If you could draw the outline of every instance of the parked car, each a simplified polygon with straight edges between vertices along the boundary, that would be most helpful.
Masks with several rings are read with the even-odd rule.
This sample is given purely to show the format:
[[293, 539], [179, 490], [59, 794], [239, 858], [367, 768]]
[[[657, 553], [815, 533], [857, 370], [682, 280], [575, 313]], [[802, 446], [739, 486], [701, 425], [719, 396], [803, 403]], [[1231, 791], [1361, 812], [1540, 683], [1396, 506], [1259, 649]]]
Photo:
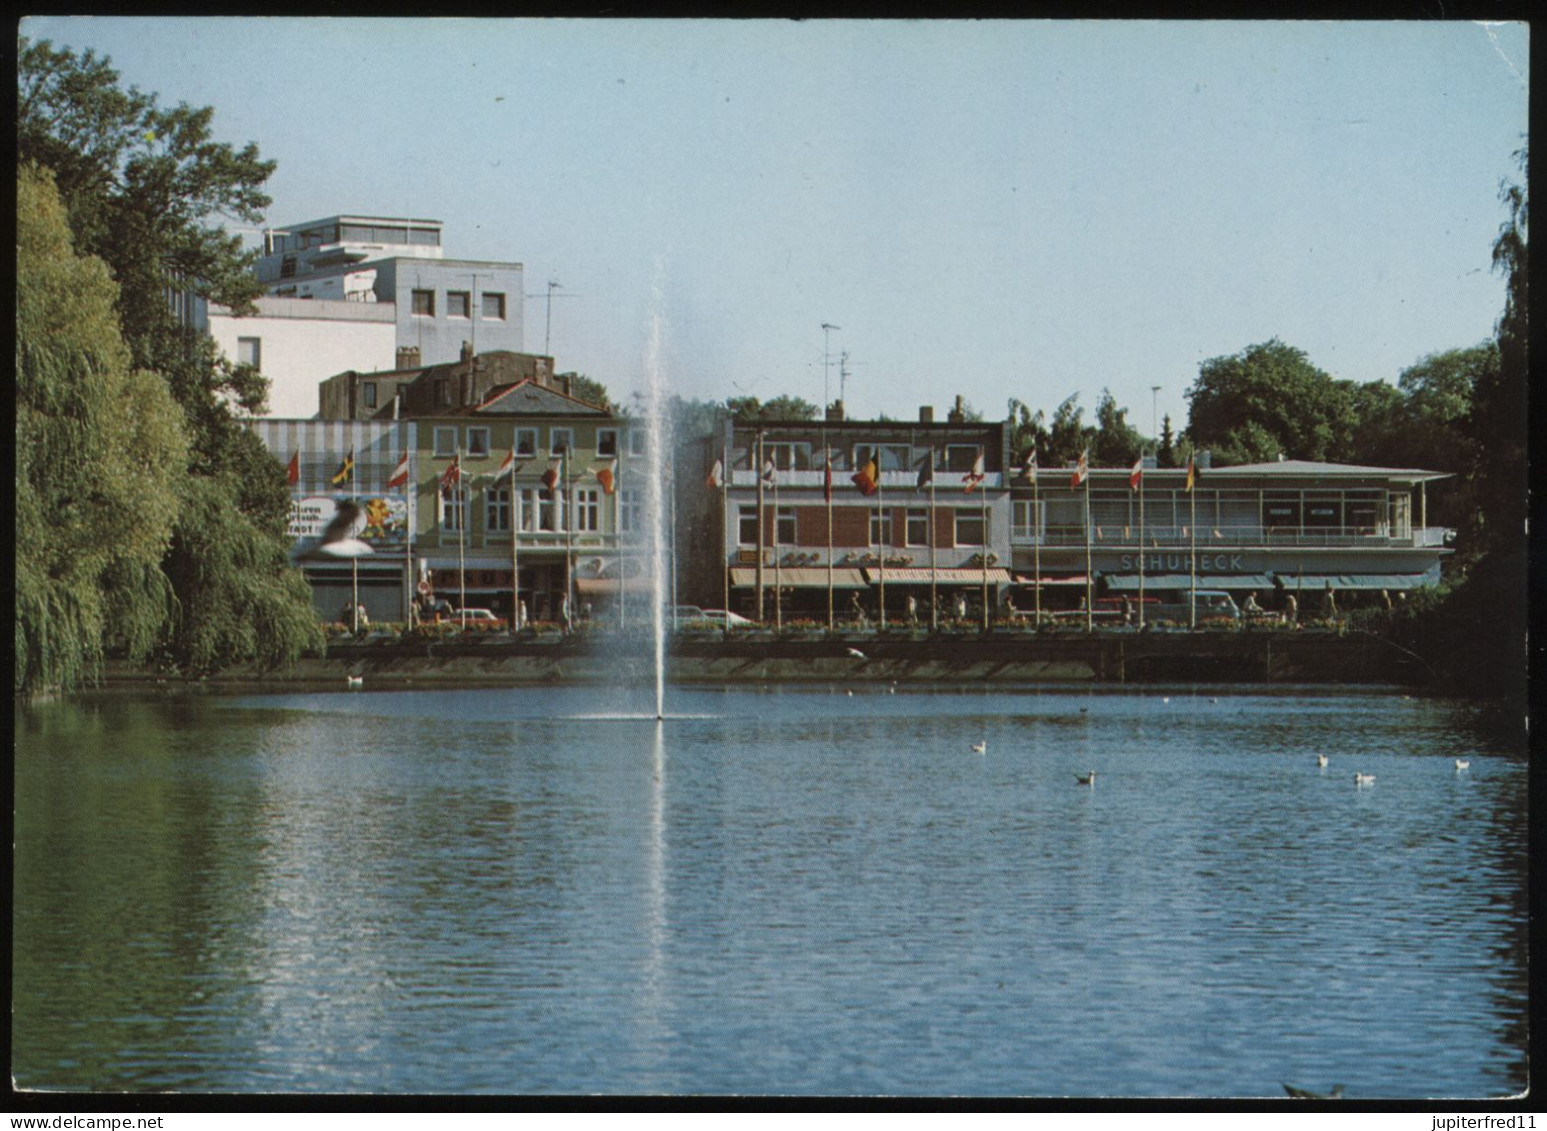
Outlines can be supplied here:
[[668, 615], [668, 620], [674, 620], [680, 626], [686, 622], [702, 621], [706, 619], [705, 611], [696, 606], [678, 605]]
[[453, 609], [443, 613], [438, 613], [438, 619], [444, 623], [463, 624], [484, 629], [504, 629], [507, 624], [506, 619], [495, 615], [491, 610], [480, 608], [464, 608], [459, 610]]

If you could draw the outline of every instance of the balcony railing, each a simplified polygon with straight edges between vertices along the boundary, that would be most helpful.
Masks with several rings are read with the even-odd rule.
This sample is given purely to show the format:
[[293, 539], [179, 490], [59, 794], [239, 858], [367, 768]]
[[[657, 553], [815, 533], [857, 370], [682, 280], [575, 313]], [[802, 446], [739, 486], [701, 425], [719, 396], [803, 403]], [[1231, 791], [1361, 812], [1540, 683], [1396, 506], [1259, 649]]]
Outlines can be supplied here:
[[[1146, 526], [1143, 531], [1143, 547], [1184, 548], [1193, 545], [1214, 547], [1291, 548], [1325, 548], [1442, 547], [1450, 531], [1446, 528], [1421, 528], [1393, 531], [1387, 527], [1313, 527], [1209, 526], [1200, 524], [1195, 531], [1183, 526]], [[1084, 526], [1047, 526], [1039, 539], [1033, 526], [1016, 524], [1011, 530], [1012, 545], [1055, 547], [1084, 546], [1087, 540]], [[1095, 547], [1139, 547], [1139, 529], [1135, 527], [1094, 525], [1090, 540]]]

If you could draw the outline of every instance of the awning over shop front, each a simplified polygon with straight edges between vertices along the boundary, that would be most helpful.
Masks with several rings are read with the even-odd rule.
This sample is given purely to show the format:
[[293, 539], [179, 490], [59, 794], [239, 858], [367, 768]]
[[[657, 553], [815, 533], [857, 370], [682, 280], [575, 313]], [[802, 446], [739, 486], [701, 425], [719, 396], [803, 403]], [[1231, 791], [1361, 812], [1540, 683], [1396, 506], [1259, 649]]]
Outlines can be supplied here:
[[[1196, 577], [1196, 588], [1201, 589], [1229, 590], [1256, 589], [1267, 590], [1273, 588], [1273, 580], [1268, 574], [1235, 574], [1229, 575], [1201, 574]], [[1143, 574], [1143, 585], [1144, 589], [1191, 589], [1195, 580], [1188, 574], [1168, 574]], [[1102, 579], [1109, 589], [1117, 591], [1137, 591], [1140, 587], [1140, 575], [1136, 573], [1106, 574]]]
[[[884, 572], [877, 568], [867, 567], [864, 571], [872, 584], [879, 584], [883, 578], [886, 584], [927, 585], [933, 583], [943, 585], [980, 585], [984, 582], [985, 572], [982, 568], [942, 568], [934, 570], [914, 567], [887, 568]], [[991, 567], [986, 571], [988, 584], [1010, 584], [1011, 578], [1008, 569]]]
[[[869, 588], [860, 569], [837, 566], [830, 571], [825, 567], [777, 567], [768, 564], [763, 570], [763, 584], [770, 589], [776, 585], [791, 588], [827, 588], [830, 576], [833, 589], [865, 589]], [[731, 572], [732, 586], [740, 588], [754, 588], [757, 583], [757, 570], [752, 567], [732, 567]]]
[[1045, 577], [1040, 579], [1030, 574], [1017, 574], [1016, 579], [1017, 584], [1032, 587], [1087, 587], [1089, 579], [1086, 575], [1072, 575]]
[[1437, 583], [1439, 578], [1425, 574], [1368, 574], [1352, 575], [1306, 574], [1302, 575], [1279, 573], [1276, 578], [1284, 588], [1291, 590], [1314, 591], [1325, 591], [1329, 584], [1333, 590], [1401, 590], [1418, 588]]

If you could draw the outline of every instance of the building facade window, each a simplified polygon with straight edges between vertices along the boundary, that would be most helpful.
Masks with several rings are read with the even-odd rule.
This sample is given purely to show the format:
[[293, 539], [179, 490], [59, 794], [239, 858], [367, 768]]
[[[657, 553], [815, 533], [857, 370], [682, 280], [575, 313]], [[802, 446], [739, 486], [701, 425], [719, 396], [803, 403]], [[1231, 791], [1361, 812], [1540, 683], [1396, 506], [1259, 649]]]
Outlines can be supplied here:
[[452, 404], [452, 395], [449, 381], [444, 379], [436, 381], [436, 392], [437, 404], [441, 407], [450, 407]]
[[436, 426], [434, 430], [434, 454], [439, 457], [449, 457], [456, 453], [457, 446], [457, 428]]
[[519, 491], [517, 500], [518, 512], [517, 516], [519, 528], [523, 533], [530, 533], [535, 530], [540, 508], [539, 490], [535, 488], [527, 488]]
[[482, 317], [487, 320], [506, 320], [506, 296], [502, 293], [484, 292], [481, 296], [481, 307]]
[[906, 517], [906, 544], [910, 546], [928, 546], [929, 520], [927, 508], [909, 508]]
[[451, 318], [466, 319], [470, 318], [471, 298], [469, 292], [461, 291], [447, 291], [447, 316]]
[[574, 530], [582, 532], [597, 532], [600, 528], [600, 493], [599, 489], [581, 488], [575, 490], [574, 516], [575, 520]]
[[946, 446], [946, 470], [950, 472], [968, 473], [972, 471], [978, 455], [982, 449], [975, 445], [962, 445], [952, 444]]
[[261, 371], [261, 337], [238, 337], [237, 342], [237, 364], [245, 365]]
[[377, 395], [377, 383], [373, 382], [364, 382], [362, 385], [362, 398], [364, 406], [371, 409], [378, 407]]
[[499, 487], [486, 492], [485, 499], [486, 504], [485, 525], [486, 530], [492, 532], [508, 532], [511, 528], [511, 490], [507, 487]]
[[641, 501], [639, 489], [621, 488], [618, 492], [618, 523], [620, 533], [633, 533], [640, 528], [641, 518]]
[[456, 487], [447, 492], [439, 493], [441, 516], [441, 526], [443, 530], [451, 532], [464, 531], [467, 508], [468, 492], [467, 487]]
[[758, 507], [744, 505], [739, 507], [738, 524], [738, 544], [745, 546], [755, 546], [759, 543], [758, 528]]
[[486, 427], [470, 427], [467, 431], [467, 452], [470, 457], [483, 457], [488, 455], [490, 451], [490, 429]]
[[435, 317], [435, 295], [433, 290], [423, 289], [413, 289], [411, 293], [411, 313], [416, 316]]
[[553, 456], [563, 455], [571, 451], [573, 447], [573, 429], [567, 428], [551, 428], [550, 433], [550, 451]]
[[616, 428], [603, 428], [597, 430], [597, 455], [601, 457], [615, 457], [618, 453], [618, 433]]
[[892, 542], [892, 513], [890, 508], [880, 508], [871, 512], [870, 519], [870, 543], [876, 545], [889, 546]]
[[514, 435], [514, 444], [517, 457], [535, 458], [537, 451], [537, 430], [530, 428], [517, 428]]
[[564, 531], [564, 495], [558, 491], [550, 492], [544, 491], [540, 494], [538, 508], [538, 526], [540, 531], [555, 532]]
[[646, 452], [646, 434], [643, 428], [636, 427], [629, 430], [628, 435], [628, 455], [633, 456], [643, 456]]
[[781, 506], [777, 507], [775, 530], [775, 536], [776, 542], [782, 545], [794, 544], [796, 540], [796, 519], [794, 506]]
[[955, 531], [954, 544], [959, 547], [981, 547], [986, 545], [986, 524], [981, 510], [958, 509], [955, 513]]

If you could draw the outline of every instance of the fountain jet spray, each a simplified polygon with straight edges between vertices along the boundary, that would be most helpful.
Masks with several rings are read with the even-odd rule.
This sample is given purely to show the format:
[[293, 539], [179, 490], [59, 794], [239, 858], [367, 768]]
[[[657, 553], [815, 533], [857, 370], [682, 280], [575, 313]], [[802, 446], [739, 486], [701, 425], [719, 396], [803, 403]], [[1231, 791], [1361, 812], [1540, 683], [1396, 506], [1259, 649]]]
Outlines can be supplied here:
[[[652, 587], [652, 615], [656, 693], [656, 721], [664, 720], [666, 605], [669, 583], [667, 553], [669, 543], [666, 452], [671, 438], [662, 354], [662, 318], [660, 309], [664, 301], [658, 281], [654, 288], [646, 364], [647, 491]], [[657, 276], [663, 266], [657, 264]]]

